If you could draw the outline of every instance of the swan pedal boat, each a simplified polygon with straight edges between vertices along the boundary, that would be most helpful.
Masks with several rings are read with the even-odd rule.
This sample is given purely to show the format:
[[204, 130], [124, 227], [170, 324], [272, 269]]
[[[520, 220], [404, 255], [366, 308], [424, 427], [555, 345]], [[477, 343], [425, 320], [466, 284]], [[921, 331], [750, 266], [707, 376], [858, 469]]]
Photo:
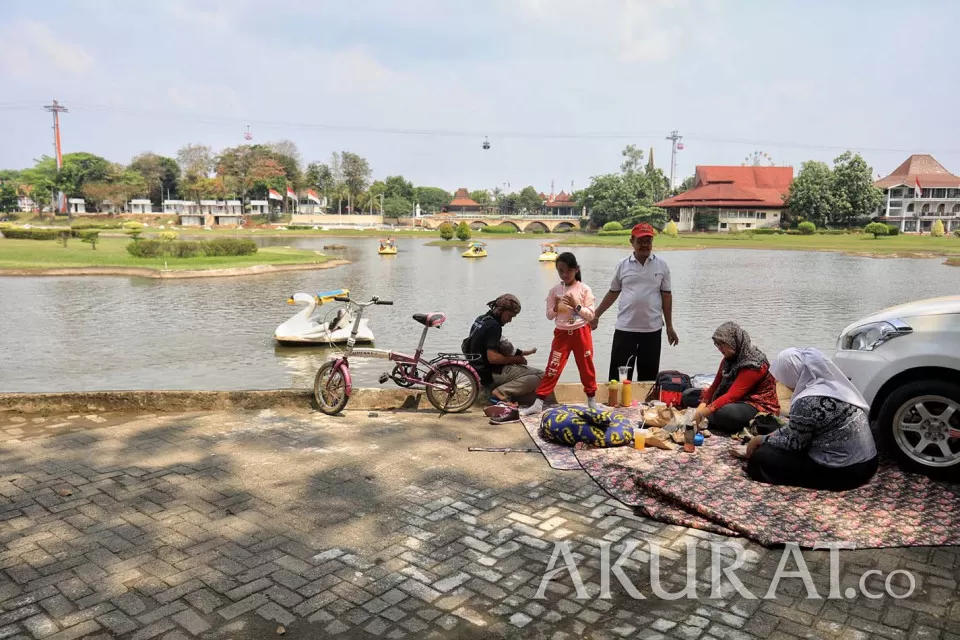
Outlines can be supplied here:
[[[314, 314], [318, 307], [335, 301], [335, 296], [349, 296], [349, 290], [341, 289], [315, 294], [297, 293], [287, 300], [288, 304], [302, 304], [304, 308], [285, 322], [278, 326], [274, 334], [276, 342], [284, 346], [298, 346], [344, 344], [349, 339], [355, 318], [355, 312], [345, 305], [332, 314]], [[356, 343], [370, 343], [374, 341], [374, 336], [366, 319], [361, 319], [356, 339]]]
[[469, 258], [479, 258], [488, 256], [484, 243], [471, 243], [468, 249], [462, 255], [462, 257]]
[[378, 254], [383, 255], [397, 255], [397, 247], [395, 241], [391, 239], [388, 240], [380, 240], [380, 246], [379, 244]]

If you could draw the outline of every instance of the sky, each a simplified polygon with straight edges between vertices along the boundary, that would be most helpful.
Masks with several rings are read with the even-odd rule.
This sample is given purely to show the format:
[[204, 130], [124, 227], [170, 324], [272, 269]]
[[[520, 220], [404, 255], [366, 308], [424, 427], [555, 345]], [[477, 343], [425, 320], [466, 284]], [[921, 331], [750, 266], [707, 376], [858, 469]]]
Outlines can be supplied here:
[[203, 143], [217, 149], [244, 143], [243, 131], [248, 124], [256, 142], [287, 139], [297, 143], [304, 161], [327, 161], [332, 151], [352, 151], [369, 159], [375, 179], [400, 174], [419, 185], [518, 190], [529, 184], [546, 193], [586, 187], [591, 176], [617, 171], [625, 144], [654, 149], [655, 162], [669, 174], [671, 130], [683, 135], [684, 149], [677, 154], [677, 182], [698, 165], [742, 163], [755, 152], [765, 152], [776, 164], [798, 167], [806, 160], [830, 161], [846, 149], [860, 151], [878, 174], [886, 175], [911, 153], [931, 153], [952, 172], [960, 174], [960, 85], [956, 78], [960, 51], [955, 44], [960, 4], [951, 0], [918, 0], [909, 5], [887, 0], [271, 0], [2, 0], [0, 10], [0, 168], [24, 168], [52, 150], [51, 116], [41, 108], [55, 98], [69, 109], [61, 122], [63, 152], [87, 151], [124, 163], [145, 150], [172, 156], [186, 143]]

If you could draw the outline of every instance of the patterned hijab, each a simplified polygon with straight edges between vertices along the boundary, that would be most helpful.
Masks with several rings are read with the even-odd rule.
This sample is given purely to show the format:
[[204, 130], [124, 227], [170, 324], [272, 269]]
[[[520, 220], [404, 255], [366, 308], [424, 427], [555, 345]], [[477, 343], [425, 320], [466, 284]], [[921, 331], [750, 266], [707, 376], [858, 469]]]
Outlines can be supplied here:
[[869, 411], [869, 406], [861, 394], [837, 365], [815, 348], [788, 348], [780, 353], [771, 367], [772, 372], [778, 381], [793, 390], [791, 405], [804, 396], [822, 396], [836, 399]]
[[760, 349], [752, 345], [751, 340], [747, 332], [734, 322], [726, 322], [719, 326], [713, 334], [713, 340], [731, 347], [736, 352], [731, 359], [724, 358], [721, 374], [721, 380], [713, 397], [718, 397], [726, 393], [733, 384], [738, 374], [745, 369], [754, 369], [759, 370], [769, 365], [768, 359]]

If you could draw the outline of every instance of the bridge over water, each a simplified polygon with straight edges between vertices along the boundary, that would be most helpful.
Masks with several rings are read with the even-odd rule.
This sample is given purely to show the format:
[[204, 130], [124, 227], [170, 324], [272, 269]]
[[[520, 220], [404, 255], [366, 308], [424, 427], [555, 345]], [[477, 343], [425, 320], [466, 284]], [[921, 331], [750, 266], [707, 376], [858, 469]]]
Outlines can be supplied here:
[[506, 225], [513, 226], [517, 231], [530, 232], [538, 230], [546, 232], [568, 229], [579, 229], [583, 218], [577, 215], [567, 216], [509, 216], [463, 213], [456, 214], [440, 214], [424, 215], [419, 218], [423, 227], [429, 229], [435, 229], [445, 222], [456, 224], [466, 222], [471, 228], [476, 230], [487, 226]]

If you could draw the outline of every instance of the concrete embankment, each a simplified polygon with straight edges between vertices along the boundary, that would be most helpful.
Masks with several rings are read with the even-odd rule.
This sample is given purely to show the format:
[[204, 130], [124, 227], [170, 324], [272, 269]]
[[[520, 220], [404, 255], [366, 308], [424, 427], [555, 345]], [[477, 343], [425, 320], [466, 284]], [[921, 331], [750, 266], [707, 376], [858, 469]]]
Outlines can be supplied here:
[[[0, 411], [27, 414], [97, 413], [110, 412], [170, 412], [248, 410], [259, 410], [271, 408], [301, 408], [310, 405], [312, 397], [311, 389], [278, 389], [272, 390], [210, 391], [180, 390], [145, 390], [35, 393], [0, 393]], [[353, 391], [347, 410], [433, 409], [423, 392], [398, 389], [359, 388]], [[558, 384], [555, 394], [559, 402], [585, 402], [581, 385], [575, 383]], [[637, 383], [633, 397], [642, 401], [649, 389], [650, 383]], [[600, 386], [597, 396], [599, 402], [605, 403], [607, 399], [606, 386]]]

